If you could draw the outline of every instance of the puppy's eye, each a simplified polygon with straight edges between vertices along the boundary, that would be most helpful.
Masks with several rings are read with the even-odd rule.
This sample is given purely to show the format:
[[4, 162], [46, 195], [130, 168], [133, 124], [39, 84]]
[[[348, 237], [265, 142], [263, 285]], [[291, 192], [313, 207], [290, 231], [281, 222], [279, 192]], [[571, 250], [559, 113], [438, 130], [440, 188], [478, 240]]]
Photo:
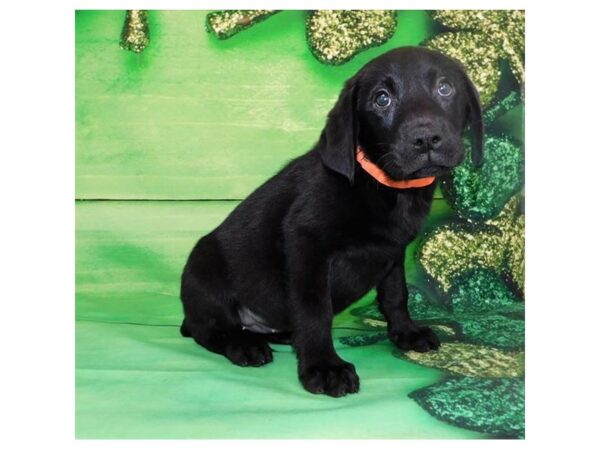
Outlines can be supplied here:
[[440, 96], [447, 97], [451, 96], [454, 92], [454, 88], [453, 87], [447, 80], [443, 79], [439, 81], [437, 91]]
[[376, 94], [375, 100], [375, 104], [379, 107], [384, 108], [390, 105], [391, 103], [391, 99], [389, 95], [385, 92], [381, 91]]

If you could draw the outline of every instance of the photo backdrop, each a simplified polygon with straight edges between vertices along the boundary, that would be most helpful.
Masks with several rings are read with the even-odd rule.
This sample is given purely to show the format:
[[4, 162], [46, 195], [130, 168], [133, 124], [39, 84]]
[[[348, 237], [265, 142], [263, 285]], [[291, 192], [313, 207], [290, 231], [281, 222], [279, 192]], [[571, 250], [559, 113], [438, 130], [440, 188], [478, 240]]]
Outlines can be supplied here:
[[[524, 199], [523, 190], [524, 12], [516, 11], [76, 11], [76, 433], [79, 438], [518, 438], [524, 437]], [[479, 89], [485, 107], [486, 161], [477, 171], [466, 161], [438, 185], [434, 207], [422, 234], [409, 249], [407, 263], [413, 317], [434, 328], [444, 343], [439, 351], [422, 354], [395, 350], [385, 337], [385, 322], [376, 308], [373, 292], [336, 318], [334, 335], [340, 356], [355, 363], [361, 379], [361, 393], [340, 399], [313, 396], [303, 391], [296, 377], [295, 358], [289, 346], [276, 346], [275, 363], [258, 369], [239, 368], [178, 335], [182, 314], [179, 298], [179, 275], [194, 242], [217, 226], [238, 203], [291, 159], [312, 148], [345, 80], [372, 58], [402, 45], [426, 45], [461, 60]]]

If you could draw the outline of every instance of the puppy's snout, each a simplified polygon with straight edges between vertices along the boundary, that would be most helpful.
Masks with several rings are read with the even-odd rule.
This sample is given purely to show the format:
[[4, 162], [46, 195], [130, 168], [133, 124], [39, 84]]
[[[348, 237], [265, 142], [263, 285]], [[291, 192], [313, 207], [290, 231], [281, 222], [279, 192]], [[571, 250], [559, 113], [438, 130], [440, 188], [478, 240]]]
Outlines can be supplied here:
[[427, 128], [419, 128], [411, 133], [410, 140], [411, 144], [415, 150], [425, 152], [437, 149], [442, 145], [442, 140], [441, 133], [436, 130], [432, 130]]
[[437, 149], [443, 145], [444, 127], [438, 118], [424, 116], [406, 123], [405, 133], [404, 137], [406, 141], [407, 146], [418, 152], [428, 152]]

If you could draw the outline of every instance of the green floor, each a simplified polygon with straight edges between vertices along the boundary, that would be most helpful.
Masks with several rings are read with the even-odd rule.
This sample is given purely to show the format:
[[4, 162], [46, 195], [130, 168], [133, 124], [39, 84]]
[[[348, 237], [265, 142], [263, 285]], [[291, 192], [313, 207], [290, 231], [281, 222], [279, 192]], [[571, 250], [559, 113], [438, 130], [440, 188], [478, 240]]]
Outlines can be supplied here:
[[[288, 346], [276, 346], [275, 363], [261, 368], [241, 368], [181, 337], [178, 328], [182, 315], [178, 293], [178, 278], [187, 254], [198, 237], [216, 225], [237, 202], [86, 202], [76, 203], [77, 231], [77, 316], [76, 339], [77, 383], [76, 388], [77, 412], [76, 433], [79, 438], [408, 438], [477, 438], [485, 435], [449, 425], [432, 417], [407, 395], [414, 390], [434, 383], [443, 377], [441, 371], [398, 359], [392, 356], [393, 347], [387, 342], [361, 347], [347, 347], [338, 343], [340, 355], [355, 364], [361, 379], [361, 393], [339, 399], [311, 395], [304, 391], [297, 380], [295, 358]], [[347, 312], [336, 319], [336, 336], [345, 334], [344, 326], [353, 321]]]

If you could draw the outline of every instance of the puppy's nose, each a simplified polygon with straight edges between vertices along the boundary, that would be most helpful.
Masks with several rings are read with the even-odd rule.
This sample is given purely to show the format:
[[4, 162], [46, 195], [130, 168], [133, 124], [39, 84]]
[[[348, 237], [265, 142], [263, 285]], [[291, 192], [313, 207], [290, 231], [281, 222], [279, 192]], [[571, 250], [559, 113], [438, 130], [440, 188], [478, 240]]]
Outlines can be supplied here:
[[440, 134], [423, 131], [424, 132], [415, 133], [412, 137], [412, 144], [414, 149], [420, 151], [428, 151], [437, 149], [442, 143], [442, 139]]

